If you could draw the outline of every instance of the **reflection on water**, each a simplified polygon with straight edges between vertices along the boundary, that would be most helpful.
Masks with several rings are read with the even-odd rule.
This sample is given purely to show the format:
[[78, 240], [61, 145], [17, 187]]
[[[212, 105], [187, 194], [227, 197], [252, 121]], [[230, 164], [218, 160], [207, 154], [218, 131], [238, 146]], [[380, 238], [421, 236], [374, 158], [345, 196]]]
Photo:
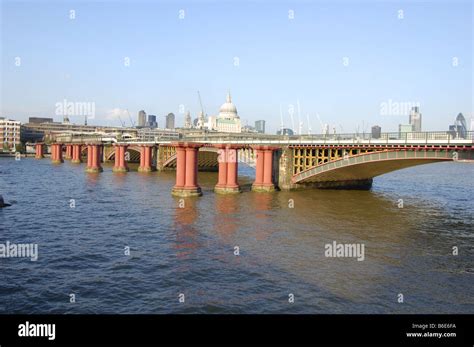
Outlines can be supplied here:
[[[2, 195], [9, 201], [17, 201], [12, 207], [0, 210], [0, 242], [35, 242], [39, 244], [39, 261], [33, 262], [23, 259], [0, 259], [0, 271], [4, 279], [0, 284], [0, 312], [39, 313], [165, 313], [174, 312], [193, 313], [413, 313], [474, 312], [474, 300], [471, 294], [474, 276], [473, 217], [474, 165], [463, 163], [432, 164], [395, 172], [375, 179], [373, 188], [369, 191], [318, 190], [256, 194], [249, 189], [255, 172], [242, 166], [238, 176], [244, 192], [236, 195], [220, 195], [213, 193], [217, 173], [199, 173], [199, 180], [204, 192], [203, 197], [180, 200], [169, 195], [174, 182], [174, 172], [113, 174], [109, 165], [98, 176], [84, 173], [84, 165], [50, 165], [48, 160], [37, 161], [28, 159], [17, 162], [4, 157], [0, 161]], [[365, 245], [365, 261], [352, 258], [325, 258], [325, 244], [334, 242]], [[78, 292], [78, 303], [72, 307], [67, 301], [70, 292]], [[178, 304], [178, 293], [186, 294], [186, 304]], [[295, 294], [295, 304], [288, 304], [288, 293]], [[404, 294], [405, 303], [397, 303], [398, 293]], [[131, 256], [124, 256], [124, 246], [130, 246]], [[452, 256], [453, 246], [459, 247], [459, 256]], [[74, 199], [76, 207], [70, 208], [70, 199]], [[233, 255], [237, 245], [241, 255]]]

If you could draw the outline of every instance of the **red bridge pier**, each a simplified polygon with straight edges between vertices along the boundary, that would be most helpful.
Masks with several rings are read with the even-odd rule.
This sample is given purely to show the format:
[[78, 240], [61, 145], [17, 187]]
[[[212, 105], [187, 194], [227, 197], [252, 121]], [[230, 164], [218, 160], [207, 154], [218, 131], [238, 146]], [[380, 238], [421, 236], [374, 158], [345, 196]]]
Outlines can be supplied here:
[[71, 163], [76, 164], [80, 164], [81, 162], [81, 145], [75, 144], [73, 145], [72, 146], [72, 158]]
[[103, 168], [101, 166], [101, 156], [102, 150], [101, 152], [102, 145], [96, 144], [91, 144], [87, 145], [87, 165], [86, 172], [91, 173], [98, 173], [103, 171]]
[[66, 150], [65, 157], [63, 157], [67, 160], [71, 160], [72, 158], [72, 154], [73, 148], [71, 144], [66, 144], [65, 147], [66, 145]]
[[153, 146], [151, 145], [141, 145], [140, 148], [140, 165], [138, 169], [139, 172], [149, 172], [153, 171], [152, 162], [152, 150]]
[[57, 143], [53, 143], [52, 145], [51, 143], [51, 159], [53, 164], [59, 164], [65, 162], [63, 161], [62, 152], [62, 144]]
[[254, 146], [257, 156], [256, 171], [256, 177], [254, 182], [252, 186], [252, 191], [259, 192], [270, 192], [275, 191], [275, 185], [273, 181], [273, 153], [278, 148], [267, 146]]
[[241, 193], [240, 187], [237, 181], [238, 177], [238, 167], [237, 148], [225, 145], [217, 146], [219, 149], [218, 164], [218, 182], [214, 189], [215, 192], [221, 194]]
[[36, 143], [35, 146], [35, 159], [40, 159], [44, 158], [44, 143]]
[[202, 191], [197, 182], [198, 160], [198, 151], [200, 146], [202, 145], [185, 143], [178, 143], [176, 146], [176, 159], [177, 157], [176, 166], [176, 184], [173, 188], [171, 194], [174, 196], [183, 197], [202, 196]]
[[127, 150], [127, 145], [123, 145], [117, 144], [118, 145], [114, 145], [115, 149], [115, 164], [114, 162], [113, 172], [123, 173], [129, 171], [125, 158], [125, 154]]

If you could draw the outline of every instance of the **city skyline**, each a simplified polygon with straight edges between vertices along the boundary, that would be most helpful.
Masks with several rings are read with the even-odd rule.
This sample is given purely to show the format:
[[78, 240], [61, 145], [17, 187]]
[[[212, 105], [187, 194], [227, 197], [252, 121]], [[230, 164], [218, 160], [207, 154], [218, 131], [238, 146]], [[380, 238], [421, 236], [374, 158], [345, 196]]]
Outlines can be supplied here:
[[[55, 104], [64, 100], [94, 103], [96, 117], [87, 123], [120, 126], [118, 114], [128, 120], [127, 109], [135, 120], [140, 109], [158, 115], [175, 114], [177, 127], [183, 127], [186, 111], [190, 109], [193, 120], [201, 109], [196, 91], [201, 92], [205, 113], [216, 116], [226, 91], [231, 91], [244, 125], [265, 118], [267, 133], [274, 133], [280, 128], [282, 108], [284, 126], [298, 131], [298, 104], [304, 133], [308, 130], [308, 118], [313, 133], [321, 133], [320, 120], [341, 132], [369, 131], [372, 125], [380, 125], [383, 131], [396, 131], [399, 124], [407, 123], [409, 112], [382, 113], [383, 105], [398, 104], [397, 110], [404, 109], [404, 104], [418, 104], [423, 115], [423, 130], [445, 130], [460, 111], [470, 120], [472, 116], [472, 5], [468, 2], [397, 3], [331, 4], [320, 2], [312, 4], [303, 2], [283, 3], [273, 6], [253, 2], [214, 4], [203, 2], [174, 5], [166, 2], [133, 4], [120, 2], [100, 3], [31, 4], [2, 1], [2, 29], [4, 37], [2, 51], [2, 101], [1, 116], [26, 121], [29, 116], [61, 117], [55, 114]], [[222, 15], [230, 12], [239, 26], [228, 26]], [[83, 124], [83, 116], [70, 117], [71, 122]]]

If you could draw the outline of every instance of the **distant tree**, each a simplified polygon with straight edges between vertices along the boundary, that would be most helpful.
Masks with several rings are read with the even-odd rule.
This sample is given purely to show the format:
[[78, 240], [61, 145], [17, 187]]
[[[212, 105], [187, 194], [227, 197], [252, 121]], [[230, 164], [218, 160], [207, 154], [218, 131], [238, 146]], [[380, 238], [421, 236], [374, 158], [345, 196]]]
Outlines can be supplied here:
[[16, 145], [16, 152], [25, 153], [26, 148], [24, 144], [22, 143], [20, 143]]

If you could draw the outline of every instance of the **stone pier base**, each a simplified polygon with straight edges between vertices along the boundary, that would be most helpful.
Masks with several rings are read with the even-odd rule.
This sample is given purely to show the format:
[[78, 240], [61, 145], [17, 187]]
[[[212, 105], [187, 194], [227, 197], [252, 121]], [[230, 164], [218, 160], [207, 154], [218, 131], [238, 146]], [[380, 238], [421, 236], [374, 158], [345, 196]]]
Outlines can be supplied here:
[[87, 167], [85, 171], [85, 172], [90, 173], [98, 173], [103, 172], [103, 168], [101, 167]]
[[259, 185], [253, 184], [252, 187], [252, 191], [257, 192], [272, 192], [276, 191], [276, 189], [274, 185]]
[[217, 187], [217, 185], [214, 189], [214, 192], [218, 194], [236, 194], [241, 193], [241, 191], [240, 187]]
[[178, 188], [174, 187], [172, 190], [171, 194], [172, 196], [181, 197], [195, 197], [202, 196], [202, 191], [200, 187], [192, 188]]
[[125, 173], [129, 171], [128, 167], [113, 167], [113, 170], [111, 170], [115, 173]]
[[153, 171], [154, 170], [150, 167], [138, 167], [138, 172], [144, 173], [148, 173]]

